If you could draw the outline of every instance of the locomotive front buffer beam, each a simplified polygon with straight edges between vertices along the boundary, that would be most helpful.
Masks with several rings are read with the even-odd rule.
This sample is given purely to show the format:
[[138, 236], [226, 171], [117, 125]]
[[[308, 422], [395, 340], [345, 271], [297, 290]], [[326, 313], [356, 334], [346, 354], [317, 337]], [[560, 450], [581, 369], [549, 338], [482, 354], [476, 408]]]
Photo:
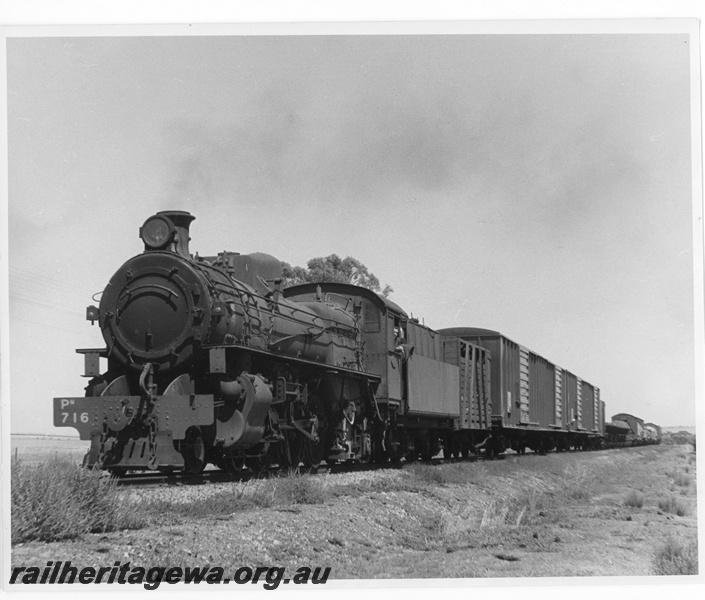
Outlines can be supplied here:
[[179, 395], [157, 396], [154, 403], [142, 396], [123, 396], [54, 398], [54, 427], [74, 427], [79, 433], [81, 440], [91, 440], [91, 445], [83, 466], [121, 470], [134, 469], [184, 468], [184, 458], [173, 443], [186, 440], [188, 428], [212, 425], [214, 421], [214, 396], [209, 395]]

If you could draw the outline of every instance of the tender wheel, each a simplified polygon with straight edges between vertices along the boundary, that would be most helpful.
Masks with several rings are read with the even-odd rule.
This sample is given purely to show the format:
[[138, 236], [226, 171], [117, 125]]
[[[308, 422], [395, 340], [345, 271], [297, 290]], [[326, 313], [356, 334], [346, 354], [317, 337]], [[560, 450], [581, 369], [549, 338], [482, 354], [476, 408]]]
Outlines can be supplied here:
[[443, 456], [444, 460], [450, 460], [454, 455], [454, 449], [453, 438], [450, 434], [445, 436], [443, 447]]
[[430, 462], [434, 454], [432, 450], [432, 444], [427, 436], [423, 436], [421, 440], [419, 453], [423, 462]]
[[190, 474], [197, 475], [202, 473], [206, 465], [206, 446], [199, 428], [192, 427], [187, 432], [185, 440], [181, 443], [181, 453], [184, 459], [185, 465], [185, 471]]
[[464, 459], [465, 459], [469, 458], [470, 454], [470, 442], [466, 439], [464, 438], [460, 440], [460, 456]]

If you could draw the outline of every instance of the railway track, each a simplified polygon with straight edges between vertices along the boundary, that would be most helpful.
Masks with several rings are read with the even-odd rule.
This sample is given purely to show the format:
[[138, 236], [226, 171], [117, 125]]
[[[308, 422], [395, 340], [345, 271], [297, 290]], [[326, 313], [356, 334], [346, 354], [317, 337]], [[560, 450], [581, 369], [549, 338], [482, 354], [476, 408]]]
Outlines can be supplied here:
[[[186, 474], [182, 472], [165, 473], [156, 471], [127, 473], [122, 475], [112, 475], [117, 487], [181, 486], [188, 486], [232, 482], [242, 482], [254, 479], [280, 476], [290, 470], [276, 467], [258, 472], [253, 471], [248, 468], [239, 473], [230, 473], [213, 468], [198, 475]], [[483, 461], [504, 460], [509, 457], [520, 458], [533, 456], [538, 457], [553, 453], [545, 453], [528, 451], [524, 454], [512, 453], [493, 456], [477, 455], [472, 455], [466, 458], [447, 458], [437, 457], [428, 461], [408, 462], [404, 460], [394, 463], [389, 462], [381, 463], [340, 463], [333, 465], [322, 464], [319, 468], [298, 467], [297, 472], [304, 474], [332, 474], [371, 471], [379, 469], [399, 469], [411, 464], [426, 464], [437, 465], [459, 463], [469, 463]], [[558, 454], [580, 452], [601, 452], [620, 449], [624, 446], [615, 445], [598, 449], [562, 451]]]
[[[118, 487], [183, 486], [201, 485], [231, 482], [241, 482], [259, 478], [276, 477], [291, 470], [276, 467], [258, 472], [246, 469], [239, 473], [230, 473], [216, 469], [204, 471], [201, 475], [193, 475], [180, 472], [166, 473], [158, 472], [140, 472], [112, 476]], [[331, 474], [372, 471], [379, 469], [400, 469], [413, 463], [403, 461], [395, 463], [355, 463], [328, 465], [322, 465], [317, 468], [309, 468], [299, 467], [297, 472], [315, 474]], [[506, 454], [494, 457], [472, 456], [465, 458], [455, 458], [449, 459], [435, 458], [430, 461], [419, 461], [419, 463], [436, 465], [449, 464], [460, 462], [467, 463], [483, 460], [505, 460]]]

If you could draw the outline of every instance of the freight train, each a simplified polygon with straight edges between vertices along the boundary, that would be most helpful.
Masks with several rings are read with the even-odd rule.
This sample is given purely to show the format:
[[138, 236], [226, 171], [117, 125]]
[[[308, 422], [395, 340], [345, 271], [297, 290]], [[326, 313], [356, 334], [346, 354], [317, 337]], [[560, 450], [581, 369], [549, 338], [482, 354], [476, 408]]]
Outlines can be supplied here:
[[281, 263], [270, 255], [223, 252], [215, 256], [191, 255], [189, 229], [194, 217], [186, 211], [163, 211], [149, 217], [138, 231], [145, 250], [124, 263], [108, 282], [98, 306], [87, 307], [86, 319], [99, 325], [106, 346], [76, 351], [84, 356], [84, 377], [90, 378], [83, 397], [54, 397], [54, 426], [77, 428], [81, 438], [91, 443], [83, 465], [119, 474], [129, 470], [181, 470], [198, 475], [209, 462], [232, 473], [247, 468], [258, 470], [271, 465], [316, 467], [323, 462], [377, 462], [428, 459], [442, 451], [445, 457], [466, 457], [472, 453], [499, 454], [510, 448], [517, 452], [600, 448], [606, 443], [605, 406], [597, 387], [495, 331], [473, 328], [431, 329], [408, 315], [399, 305], [365, 288], [339, 283], [313, 283], [284, 288]]

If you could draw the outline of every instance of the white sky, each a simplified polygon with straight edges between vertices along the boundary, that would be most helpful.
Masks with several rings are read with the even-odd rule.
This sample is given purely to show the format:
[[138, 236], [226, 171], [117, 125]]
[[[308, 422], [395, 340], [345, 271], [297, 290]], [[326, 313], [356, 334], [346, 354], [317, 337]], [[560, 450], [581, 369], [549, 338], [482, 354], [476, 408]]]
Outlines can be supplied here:
[[329, 253], [355, 256], [395, 290], [392, 299], [434, 328], [462, 325], [493, 328], [600, 387], [609, 415], [627, 411], [665, 426], [695, 423], [691, 136], [689, 34], [594, 35], [222, 36], [11, 38], [7, 40], [9, 189], [10, 361], [12, 432], [52, 432], [51, 397], [83, 394], [82, 359], [74, 348], [103, 346], [99, 330], [83, 320], [85, 307], [124, 261], [141, 250], [137, 229], [151, 213], [168, 208], [190, 210], [197, 218], [192, 227], [191, 252], [264, 251], [295, 265]]

